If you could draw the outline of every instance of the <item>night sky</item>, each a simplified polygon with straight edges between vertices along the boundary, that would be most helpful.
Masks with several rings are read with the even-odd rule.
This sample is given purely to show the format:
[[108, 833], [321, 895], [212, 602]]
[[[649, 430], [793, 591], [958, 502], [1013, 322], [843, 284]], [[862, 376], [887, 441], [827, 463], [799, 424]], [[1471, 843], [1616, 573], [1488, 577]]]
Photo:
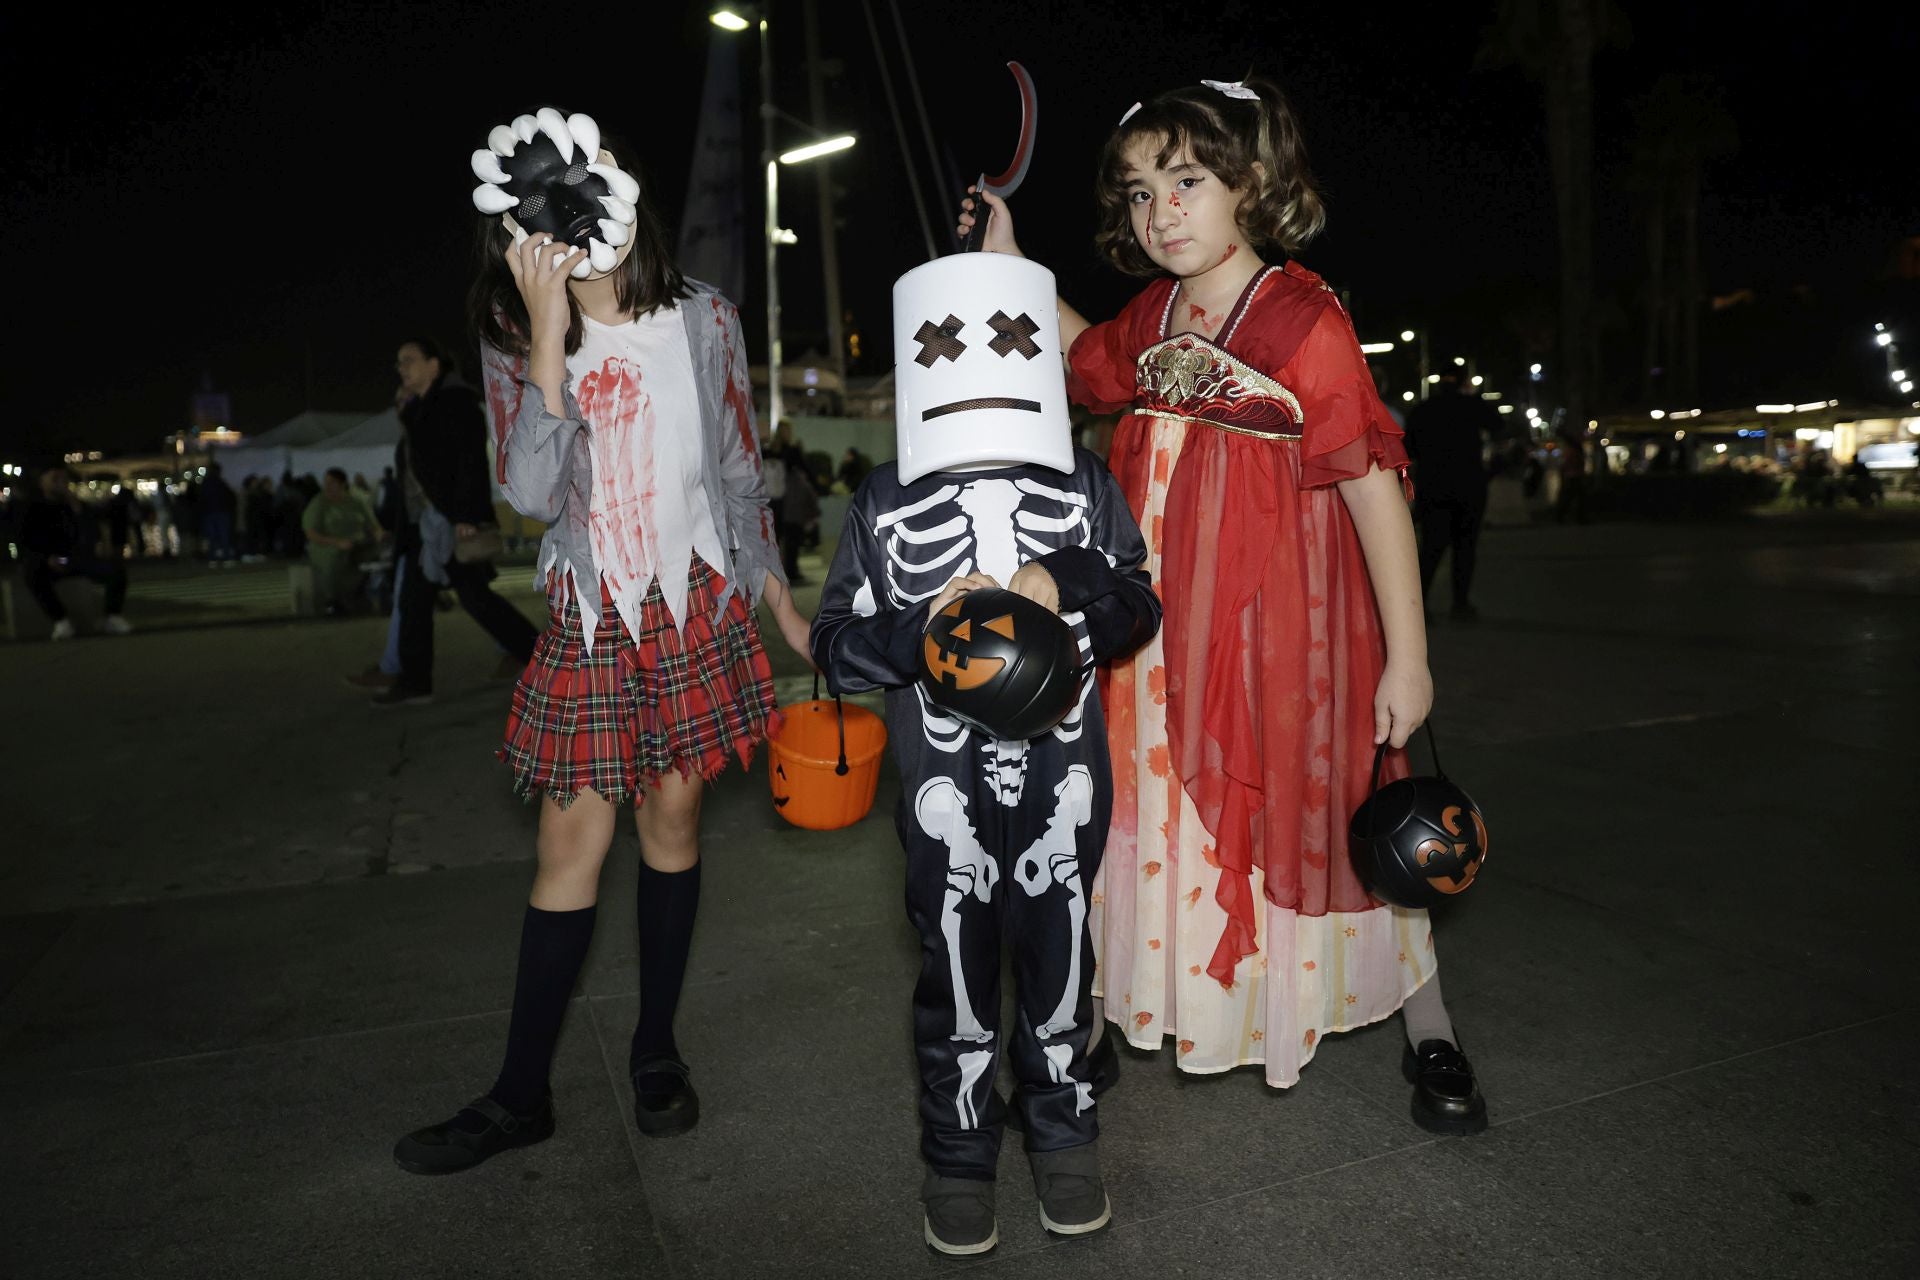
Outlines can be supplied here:
[[[304, 408], [375, 411], [390, 403], [394, 347], [419, 332], [459, 345], [472, 227], [467, 158], [490, 126], [543, 103], [588, 112], [635, 143], [662, 216], [680, 222], [710, 27], [704, 6], [330, 5], [219, 10], [174, 7], [87, 25], [52, 47], [5, 19], [5, 91], [16, 132], [6, 176], [11, 398], [1, 453], [24, 458], [72, 448], [144, 450], [187, 423], [189, 397], [204, 381], [232, 395], [235, 427], [259, 433]], [[1498, 384], [1550, 352], [1556, 247], [1539, 92], [1515, 71], [1473, 71], [1473, 54], [1493, 5], [907, 3], [900, 4], [942, 159], [941, 226], [966, 175], [1003, 166], [1014, 144], [1018, 101], [1002, 63], [1017, 57], [1035, 74], [1042, 105], [1038, 155], [1014, 208], [1024, 249], [1057, 271], [1066, 297], [1095, 318], [1111, 314], [1136, 286], [1093, 259], [1090, 185], [1099, 141], [1128, 105], [1170, 84], [1262, 72], [1289, 87], [1331, 210], [1329, 230], [1302, 258], [1346, 293], [1365, 339], [1431, 324], [1439, 354], [1470, 354]], [[1876, 355], [1849, 329], [1879, 306], [1912, 325], [1915, 282], [1885, 279], [1894, 245], [1919, 233], [1913, 26], [1884, 6], [1748, 4], [1738, 25], [1667, 4], [1625, 3], [1631, 42], [1602, 56], [1596, 74], [1598, 272], [1611, 350], [1636, 351], [1633, 292], [1644, 250], [1623, 179], [1633, 99], [1663, 71], [1706, 71], [1723, 85], [1741, 148], [1709, 169], [1702, 224], [1708, 293], [1752, 288], [1786, 327], [1715, 367], [1732, 400], [1871, 394]], [[861, 145], [835, 161], [845, 302], [867, 340], [862, 373], [886, 369], [890, 281], [925, 256], [860, 4], [821, 0], [823, 52], [837, 63], [822, 129], [859, 131]], [[824, 326], [812, 172], [786, 171], [781, 216], [801, 237], [782, 259], [788, 359], [819, 343]], [[775, 0], [772, 15], [779, 105], [808, 116], [799, 0]], [[759, 249], [752, 243], [744, 308], [759, 360]], [[906, 90], [885, 0], [875, 2], [898, 89]], [[755, 46], [737, 38], [751, 108]], [[928, 166], [909, 99], [906, 126], [924, 177]], [[758, 226], [757, 188], [748, 187], [748, 226]]]

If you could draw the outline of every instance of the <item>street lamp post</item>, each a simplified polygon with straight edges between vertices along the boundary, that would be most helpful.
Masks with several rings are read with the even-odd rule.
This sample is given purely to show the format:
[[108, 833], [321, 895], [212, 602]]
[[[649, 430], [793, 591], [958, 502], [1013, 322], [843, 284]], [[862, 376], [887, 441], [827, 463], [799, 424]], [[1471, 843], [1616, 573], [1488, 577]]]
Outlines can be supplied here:
[[[777, 252], [779, 245], [795, 243], [794, 235], [778, 225], [778, 171], [780, 163], [796, 164], [854, 146], [853, 135], [843, 135], [783, 154], [775, 153], [774, 118], [779, 113], [774, 104], [770, 28], [763, 9], [745, 8], [752, 20], [728, 8], [711, 13], [710, 22], [726, 31], [740, 32], [757, 22], [760, 54], [759, 78], [762, 133], [762, 161], [765, 171], [764, 238], [768, 349], [768, 431], [777, 428], [783, 415], [781, 371], [783, 359]], [[822, 233], [832, 236], [830, 225]]]
[[[1429, 397], [1429, 374], [1428, 340], [1426, 331], [1422, 330], [1417, 335], [1419, 344], [1418, 393], [1420, 399], [1424, 401]], [[1402, 341], [1410, 343], [1416, 339], [1416, 333], [1412, 330], [1403, 330], [1400, 335]]]

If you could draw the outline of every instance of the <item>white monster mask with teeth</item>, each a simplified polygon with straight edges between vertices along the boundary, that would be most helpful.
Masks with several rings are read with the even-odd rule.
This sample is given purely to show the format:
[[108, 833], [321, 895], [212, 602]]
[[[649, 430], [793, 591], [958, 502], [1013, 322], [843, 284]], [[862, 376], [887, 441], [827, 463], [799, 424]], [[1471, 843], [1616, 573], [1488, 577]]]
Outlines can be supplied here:
[[631, 250], [640, 186], [600, 145], [600, 129], [592, 118], [583, 114], [564, 115], [550, 106], [490, 130], [487, 147], [471, 153], [471, 169], [482, 184], [473, 190], [473, 203], [482, 213], [500, 216], [518, 244], [531, 234], [543, 234], [588, 251], [569, 273], [578, 280], [609, 275]]

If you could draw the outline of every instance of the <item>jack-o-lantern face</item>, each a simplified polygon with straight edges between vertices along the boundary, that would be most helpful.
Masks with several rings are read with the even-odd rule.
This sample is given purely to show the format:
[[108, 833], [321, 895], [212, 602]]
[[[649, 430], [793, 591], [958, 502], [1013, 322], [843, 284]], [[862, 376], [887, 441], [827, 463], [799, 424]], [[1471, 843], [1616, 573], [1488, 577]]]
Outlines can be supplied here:
[[[1422, 841], [1415, 850], [1415, 857], [1428, 882], [1437, 892], [1456, 895], [1472, 883], [1482, 865], [1488, 849], [1488, 833], [1478, 810], [1464, 810], [1459, 805], [1449, 805], [1443, 810], [1441, 821], [1447, 832], [1456, 837], [1465, 836], [1470, 838], [1450, 840], [1431, 838]], [[1462, 821], [1463, 817], [1470, 819], [1472, 830], [1470, 835]]]
[[791, 786], [784, 763], [776, 754], [772, 760], [772, 790], [773, 802], [777, 810], [783, 810], [792, 799]]
[[[961, 691], [978, 688], [998, 675], [1005, 665], [1005, 658], [971, 654], [974, 621], [960, 618], [963, 598], [956, 598], [936, 615], [923, 640], [924, 665], [937, 684]], [[1009, 640], [1015, 639], [1014, 619], [1010, 613], [981, 622], [981, 626]]]

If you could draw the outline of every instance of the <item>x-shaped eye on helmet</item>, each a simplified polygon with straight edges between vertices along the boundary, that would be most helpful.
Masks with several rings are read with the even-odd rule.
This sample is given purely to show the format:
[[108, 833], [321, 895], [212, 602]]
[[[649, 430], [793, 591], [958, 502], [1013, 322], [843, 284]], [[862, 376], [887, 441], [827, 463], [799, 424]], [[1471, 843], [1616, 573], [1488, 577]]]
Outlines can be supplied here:
[[922, 345], [922, 351], [915, 358], [917, 363], [930, 369], [942, 357], [956, 362], [967, 347], [957, 337], [964, 323], [950, 313], [937, 327], [932, 321], [924, 321], [913, 337]]
[[1039, 346], [1032, 341], [1032, 335], [1038, 332], [1038, 326], [1025, 312], [1016, 318], [1010, 318], [1002, 311], [997, 311], [987, 322], [997, 335], [987, 344], [997, 355], [1004, 357], [1016, 350], [1026, 359], [1031, 360], [1039, 354]]

